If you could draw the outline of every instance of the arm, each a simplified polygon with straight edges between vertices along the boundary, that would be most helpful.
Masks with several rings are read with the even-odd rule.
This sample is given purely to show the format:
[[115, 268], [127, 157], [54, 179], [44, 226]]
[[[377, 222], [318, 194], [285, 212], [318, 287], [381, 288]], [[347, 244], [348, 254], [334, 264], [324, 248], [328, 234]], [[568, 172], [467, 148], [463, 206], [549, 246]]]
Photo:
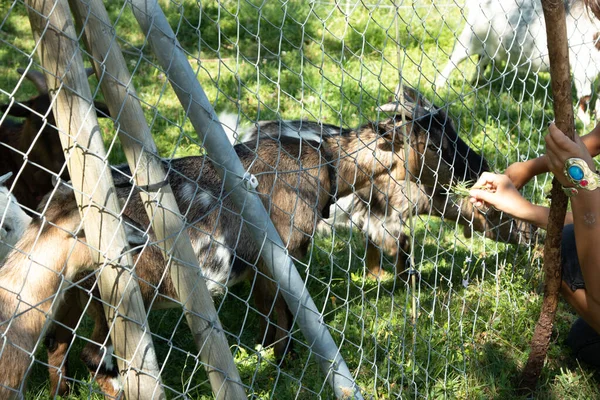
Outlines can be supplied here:
[[[596, 315], [600, 315], [600, 247], [597, 242], [600, 234], [600, 188], [592, 191], [579, 188], [579, 193], [571, 198], [577, 251], [579, 261], [586, 285], [585, 297], [590, 308]], [[556, 126], [552, 125], [548, 128], [550, 132], [546, 139], [546, 146], [549, 169], [564, 186], [572, 186], [563, 171], [565, 163], [569, 158], [575, 157], [584, 160], [592, 170], [596, 170], [588, 149], [588, 144], [584, 144], [577, 136], [574, 141], [569, 140]]]
[[[491, 206], [510, 215], [515, 218], [523, 220], [543, 229], [547, 228], [549, 213], [549, 208], [533, 204], [524, 198], [519, 192], [509, 178], [505, 175], [498, 174], [484, 173], [474, 187], [470, 192], [470, 200], [477, 208], [486, 205]], [[571, 223], [572, 219], [572, 214], [568, 212], [564, 223]]]
[[589, 133], [581, 138], [581, 139], [591, 156], [594, 157], [600, 154], [600, 123]]
[[[546, 155], [523, 162], [516, 162], [512, 164], [506, 169], [505, 173], [511, 180], [517, 189], [521, 188], [535, 176], [545, 173], [550, 172]], [[600, 123], [589, 133], [581, 138], [581, 140], [587, 149], [590, 155], [594, 157], [600, 153]]]

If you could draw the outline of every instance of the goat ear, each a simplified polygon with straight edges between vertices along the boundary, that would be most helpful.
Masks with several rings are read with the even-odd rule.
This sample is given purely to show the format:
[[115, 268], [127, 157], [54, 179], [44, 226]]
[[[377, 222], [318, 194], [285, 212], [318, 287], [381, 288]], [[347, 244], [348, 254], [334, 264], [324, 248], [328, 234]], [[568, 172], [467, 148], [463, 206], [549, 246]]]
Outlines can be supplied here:
[[11, 105], [5, 104], [0, 105], [0, 111], [4, 112], [13, 117], [20, 118], [26, 118], [31, 115], [31, 111], [33, 107], [33, 102], [35, 99], [30, 100], [21, 102], [15, 102]]
[[17, 72], [22, 75], [25, 74], [25, 77], [33, 83], [40, 94], [48, 94], [48, 89], [44, 74], [42, 72], [31, 69], [31, 68], [26, 70], [22, 68], [18, 68]]
[[411, 87], [405, 86], [404, 89], [404, 96], [403, 94], [405, 100], [414, 103], [428, 111], [433, 111], [438, 108], [430, 102], [419, 92]]
[[9, 172], [1, 176], [0, 177], [0, 185], [4, 185], [6, 181], [7, 181], [12, 177], [13, 173], [14, 172]]
[[412, 88], [405, 85], [401, 93], [399, 89], [397, 94], [398, 100], [383, 105], [379, 107], [379, 111], [398, 116], [403, 116], [409, 119], [414, 119], [437, 109], [434, 105], [425, 99], [419, 92]]
[[414, 103], [409, 103], [407, 104], [399, 101], [395, 101], [379, 106], [378, 109], [381, 112], [397, 116], [404, 116], [409, 119], [412, 119], [414, 110], [415, 110]]

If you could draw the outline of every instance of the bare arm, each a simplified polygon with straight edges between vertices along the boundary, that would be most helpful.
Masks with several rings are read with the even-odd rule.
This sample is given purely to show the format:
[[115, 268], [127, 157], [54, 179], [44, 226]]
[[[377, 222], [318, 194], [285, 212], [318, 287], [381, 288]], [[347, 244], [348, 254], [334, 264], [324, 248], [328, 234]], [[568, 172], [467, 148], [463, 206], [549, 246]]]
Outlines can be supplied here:
[[[545, 173], [550, 172], [550, 171], [546, 154], [541, 156], [524, 162], [516, 162], [510, 165], [505, 172], [505, 173], [511, 180], [517, 189], [521, 188], [535, 176]], [[600, 124], [599, 124], [585, 136], [581, 137], [581, 140], [587, 149], [590, 155], [594, 157], [600, 153]]]
[[[578, 194], [571, 199], [577, 251], [579, 261], [586, 285], [585, 295], [589, 305], [593, 308], [595, 313], [600, 312], [600, 247], [597, 242], [600, 234], [600, 189], [592, 190], [579, 189]], [[552, 125], [548, 128], [550, 132], [546, 139], [546, 146], [549, 169], [564, 186], [573, 186], [566, 177], [564, 171], [565, 162], [571, 158], [579, 158], [585, 161], [591, 170], [595, 169], [593, 161], [589, 153], [588, 144], [584, 144], [577, 136], [574, 141], [570, 141], [556, 126]], [[596, 140], [591, 142], [596, 145]]]
[[589, 133], [581, 138], [581, 139], [591, 156], [594, 157], [600, 154], [600, 123]]
[[[530, 203], [531, 207], [523, 209], [515, 213], [516, 215], [510, 214], [516, 218], [521, 219], [534, 225], [542, 229], [546, 230], [547, 228], [549, 217], [549, 208], [544, 206], [534, 205]], [[573, 223], [573, 215], [571, 212], [567, 212], [564, 223], [565, 225]]]
[[[543, 229], [547, 228], [549, 213], [549, 208], [544, 206], [534, 205], [522, 196], [508, 177], [500, 174], [496, 174], [484, 173], [474, 187], [479, 189], [473, 189], [470, 193], [470, 201], [477, 207], [485, 205], [493, 207], [510, 215], [515, 218], [523, 220]], [[572, 223], [573, 217], [571, 213], [567, 213], [565, 220], [565, 224]], [[600, 223], [600, 213], [599, 215], [599, 225]]]
[[575, 233], [577, 253], [586, 286], [586, 296], [589, 302], [594, 302], [596, 306], [600, 305], [600, 251], [598, 243], [598, 237], [600, 237], [600, 190], [591, 191], [580, 191], [580, 193], [572, 199], [573, 218]]

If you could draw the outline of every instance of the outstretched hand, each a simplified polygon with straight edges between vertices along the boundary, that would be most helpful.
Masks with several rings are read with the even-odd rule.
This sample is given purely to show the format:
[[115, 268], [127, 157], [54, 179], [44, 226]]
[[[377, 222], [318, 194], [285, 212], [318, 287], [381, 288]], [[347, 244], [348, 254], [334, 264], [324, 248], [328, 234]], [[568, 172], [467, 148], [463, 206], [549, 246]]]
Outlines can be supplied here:
[[518, 218], [531, 206], [531, 203], [524, 198], [519, 192], [508, 176], [501, 174], [496, 174], [484, 172], [470, 191], [470, 196], [469, 201], [477, 207], [490, 206]]
[[545, 137], [547, 161], [549, 169], [563, 186], [573, 186], [568, 180], [564, 172], [565, 161], [570, 158], [581, 158], [587, 163], [591, 170], [595, 171], [595, 166], [592, 158], [587, 149], [577, 134], [574, 141], [571, 140], [553, 123], [549, 125], [549, 134]]

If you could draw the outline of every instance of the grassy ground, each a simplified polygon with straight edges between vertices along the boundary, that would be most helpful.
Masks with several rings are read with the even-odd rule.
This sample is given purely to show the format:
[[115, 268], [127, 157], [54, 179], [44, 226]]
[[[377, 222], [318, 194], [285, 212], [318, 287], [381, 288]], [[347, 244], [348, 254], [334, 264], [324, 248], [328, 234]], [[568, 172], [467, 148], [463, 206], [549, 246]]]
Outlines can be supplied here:
[[[462, 13], [456, 5], [425, 1], [403, 2], [397, 25], [387, 2], [377, 7], [362, 5], [350, 6], [295, 0], [286, 2], [230, 1], [198, 3], [186, 0], [180, 4], [161, 2], [204, 88], [218, 112], [239, 114], [243, 126], [274, 118], [305, 118], [352, 127], [378, 118], [376, 105], [387, 102], [398, 82], [398, 66], [405, 84], [417, 87], [437, 104], [447, 106], [463, 138], [484, 154], [494, 169], [501, 171], [510, 163], [542, 153], [545, 124], [552, 119], [548, 76], [531, 77], [493, 73], [489, 82], [473, 89], [468, 80], [476, 69], [472, 60], [451, 75], [450, 86], [434, 93], [431, 83], [449, 57], [457, 30], [462, 29]], [[467, 240], [453, 225], [423, 215], [415, 220], [413, 255], [423, 280], [415, 286], [389, 280], [377, 283], [364, 278], [364, 238], [359, 232], [339, 230], [333, 235], [317, 236], [308, 258], [298, 266], [345, 359], [368, 398], [405, 398], [516, 399], [515, 382], [524, 363], [541, 301], [540, 247], [512, 247], [475, 236]], [[257, 318], [248, 299], [248, 287], [241, 286], [215, 301], [243, 380], [255, 398], [292, 399], [329, 398], [333, 395], [299, 331], [294, 334], [299, 359], [277, 368], [270, 350], [256, 351]], [[108, 6], [145, 109], [161, 154], [167, 157], [202, 153], [191, 125], [148, 49], [129, 9], [114, 1]], [[210, 387], [196, 357], [194, 343], [179, 310], [152, 312], [150, 318], [159, 357], [165, 368], [162, 377], [171, 398], [184, 391], [189, 398], [210, 398]], [[600, 396], [595, 371], [575, 364], [562, 343], [575, 316], [565, 304], [561, 304], [548, 358], [535, 399], [594, 398]], [[19, 84], [16, 68], [30, 64], [34, 49], [23, 4], [1, 3], [0, 102], [12, 95], [23, 100], [35, 93], [28, 83]], [[71, 399], [99, 398], [76, 354], [85, 340], [75, 341], [71, 355], [75, 378], [85, 383], [75, 386]], [[31, 374], [28, 398], [48, 398], [45, 367], [39, 362]], [[542, 176], [527, 186], [524, 193], [536, 202], [543, 202], [548, 177]], [[108, 145], [114, 133], [109, 121], [104, 121], [103, 131]], [[110, 153], [112, 163], [124, 161], [117, 144]], [[83, 336], [90, 333], [89, 321], [85, 320], [79, 332]]]

